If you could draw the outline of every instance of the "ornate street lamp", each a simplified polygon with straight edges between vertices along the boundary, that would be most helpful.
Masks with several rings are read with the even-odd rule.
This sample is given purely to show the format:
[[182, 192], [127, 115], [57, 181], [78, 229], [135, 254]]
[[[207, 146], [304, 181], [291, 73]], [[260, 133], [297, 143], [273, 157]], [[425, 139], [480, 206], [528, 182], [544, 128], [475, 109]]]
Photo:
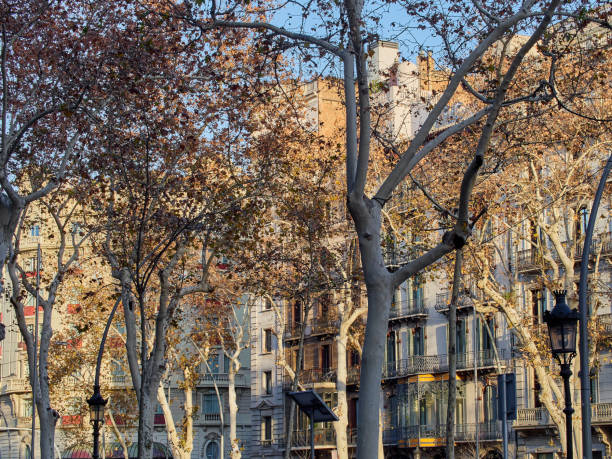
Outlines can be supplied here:
[[100, 426], [104, 421], [104, 409], [107, 402], [101, 395], [99, 385], [94, 385], [94, 392], [91, 398], [87, 400], [90, 408], [90, 421], [93, 425], [93, 459], [99, 459], [99, 438]]
[[90, 421], [93, 425], [93, 459], [99, 459], [99, 439], [100, 427], [104, 422], [104, 408], [107, 402], [101, 395], [100, 390], [100, 375], [102, 359], [106, 338], [116, 310], [122, 298], [118, 297], [109, 315], [103, 334], [98, 353], [95, 371], [94, 385], [93, 386], [94, 392], [91, 398], [87, 400], [90, 408]]
[[578, 312], [570, 309], [565, 299], [567, 291], [554, 291], [556, 302], [555, 306], [551, 312], [545, 311], [544, 316], [544, 320], [547, 324], [549, 333], [551, 350], [554, 358], [559, 362], [561, 369], [560, 374], [564, 381], [565, 401], [565, 408], [563, 411], [566, 416], [567, 458], [573, 459], [572, 436], [572, 415], [574, 411], [572, 407], [569, 379], [572, 374], [570, 367], [571, 362], [576, 353], [576, 340], [578, 316]]

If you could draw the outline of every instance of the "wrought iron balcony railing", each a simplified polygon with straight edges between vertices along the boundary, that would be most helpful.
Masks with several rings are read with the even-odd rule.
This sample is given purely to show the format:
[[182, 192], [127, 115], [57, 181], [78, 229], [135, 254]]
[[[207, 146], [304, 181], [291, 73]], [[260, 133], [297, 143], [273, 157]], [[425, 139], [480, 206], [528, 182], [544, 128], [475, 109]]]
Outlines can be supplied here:
[[[402, 427], [393, 427], [383, 431], [383, 443], [387, 445], [402, 444], [405, 446], [415, 446], [419, 445], [440, 446], [446, 443], [446, 424], [427, 424], [425, 425], [417, 425]], [[501, 421], [491, 421], [482, 423], [459, 423], [455, 425], [455, 442], [459, 443], [464, 442], [473, 442], [478, 438], [479, 441], [500, 441], [502, 437]]]
[[401, 301], [393, 303], [390, 310], [389, 319], [391, 321], [412, 318], [425, 318], [428, 314], [422, 298], [417, 301]]
[[[399, 378], [415, 374], [436, 373], [448, 372], [448, 357], [444, 354], [437, 355], [417, 355], [394, 361], [386, 362], [383, 368], [383, 379]], [[503, 349], [498, 350], [497, 354], [491, 349], [475, 352], [459, 353], [457, 356], [457, 371], [471, 371], [476, 367], [479, 371], [495, 369], [498, 363], [503, 367], [507, 365], [509, 357], [507, 350]]]
[[[316, 383], [335, 382], [336, 380], [336, 370], [331, 368], [310, 368], [312, 369], [301, 370], [299, 376], [299, 382], [303, 385], [308, 385]], [[290, 387], [293, 381], [290, 376], [286, 375], [284, 381], [284, 385], [286, 389]]]

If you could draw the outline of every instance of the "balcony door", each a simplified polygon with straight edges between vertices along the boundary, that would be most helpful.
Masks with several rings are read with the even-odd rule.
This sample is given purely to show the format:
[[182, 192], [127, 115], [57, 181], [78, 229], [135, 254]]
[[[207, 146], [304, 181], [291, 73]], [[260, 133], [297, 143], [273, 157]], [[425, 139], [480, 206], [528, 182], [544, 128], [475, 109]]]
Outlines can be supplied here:
[[411, 354], [415, 356], [421, 356], [425, 355], [424, 331], [422, 327], [416, 327], [413, 329], [412, 340], [412, 345]]
[[467, 333], [466, 320], [463, 318], [457, 321], [456, 332], [457, 330], [456, 340], [456, 344], [457, 364], [458, 368], [465, 368], [467, 360]]
[[483, 404], [484, 423], [494, 423], [497, 419], [497, 390], [496, 386], [491, 385], [487, 385], [484, 389]]
[[396, 336], [396, 332], [392, 330], [389, 333], [387, 337], [386, 355], [387, 369], [387, 374], [392, 375], [396, 369], [397, 356], [396, 349], [397, 343]]
[[322, 373], [325, 374], [329, 372], [331, 368], [331, 360], [330, 345], [328, 344], [324, 344], [326, 345], [321, 346], [321, 365]]

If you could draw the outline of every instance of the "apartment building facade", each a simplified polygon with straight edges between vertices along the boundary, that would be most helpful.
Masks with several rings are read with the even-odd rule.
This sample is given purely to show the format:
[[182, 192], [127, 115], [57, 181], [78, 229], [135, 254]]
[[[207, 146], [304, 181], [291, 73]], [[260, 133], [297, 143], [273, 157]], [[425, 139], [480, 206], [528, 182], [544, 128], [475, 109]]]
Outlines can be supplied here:
[[[509, 446], [513, 457], [528, 459], [547, 459], [560, 456], [562, 449], [556, 428], [538, 398], [539, 385], [531, 360], [506, 317], [476, 285], [476, 279], [467, 279], [462, 287], [459, 300], [456, 342], [457, 354], [457, 394], [455, 438], [457, 457], [500, 458], [502, 450], [502, 432], [497, 410], [497, 375], [514, 372], [517, 384], [517, 419], [510, 423]], [[411, 279], [399, 287], [391, 306], [381, 393], [383, 415], [382, 438], [386, 458], [441, 458], [445, 456], [448, 368], [448, 312], [450, 300], [450, 281], [440, 272], [425, 279]], [[252, 357], [253, 457], [281, 457], [284, 451], [288, 404], [286, 395], [292, 380], [277, 364], [279, 348], [296, 364], [295, 353], [301, 325], [295, 318], [302, 317], [299, 302], [279, 298], [275, 308], [266, 307], [263, 302], [251, 326], [259, 339]], [[434, 90], [442, 89], [445, 81], [444, 70], [437, 69], [431, 55], [422, 52], [415, 63], [399, 61], [397, 44], [381, 41], [373, 50], [369, 69], [371, 82], [383, 81], [389, 87], [379, 95], [394, 107], [387, 123], [390, 137], [411, 137], [426, 114], [422, 101], [435, 98]], [[524, 225], [514, 232], [503, 231], [494, 224], [485, 229], [496, 236], [501, 250], [495, 257], [510, 267], [510, 273], [503, 274], [512, 278], [517, 295], [516, 308], [521, 319], [540, 339], [547, 334], [542, 312], [555, 306], [553, 294], [533, 280], [547, 267], [533, 263], [535, 248], [530, 246], [530, 229]], [[304, 357], [300, 380], [304, 389], [313, 388], [334, 408], [336, 403], [336, 356], [334, 344], [339, 324], [323, 303], [317, 303], [305, 319]], [[612, 456], [608, 438], [612, 417], [609, 381], [612, 367], [608, 340], [602, 339], [597, 349], [597, 366], [592, 375], [593, 457]], [[594, 249], [599, 250], [598, 294], [602, 305], [593, 314], [603, 336], [610, 334], [610, 219], [605, 210], [598, 224]], [[353, 455], [356, 442], [354, 432], [358, 403], [359, 355], [355, 352], [348, 357], [347, 393], [348, 402], [349, 452]], [[315, 426], [316, 458], [333, 458], [336, 454], [335, 430], [330, 423]], [[306, 458], [309, 433], [304, 418], [296, 422], [292, 438], [292, 455]], [[312, 116], [317, 119], [338, 111], [324, 105], [317, 81], [310, 84]], [[460, 94], [445, 116], [449, 122], [462, 115], [464, 95]], [[394, 249], [387, 251], [386, 263], [391, 270], [403, 263], [405, 255]], [[575, 385], [572, 396], [578, 414], [579, 391]], [[580, 238], [578, 234], [574, 256], [578, 268]], [[556, 367], [549, 356], [545, 361], [553, 373]], [[284, 340], [282, 347], [275, 344], [276, 338]]]
[[[10, 280], [6, 273], [2, 277], [4, 290], [0, 298], [0, 321], [6, 326], [6, 336], [0, 345], [0, 457], [26, 459], [31, 457], [32, 398], [26, 349], [17, 325], [14, 309], [8, 300], [11, 289]], [[228, 456], [230, 450], [229, 377], [230, 362], [219, 345], [206, 350], [207, 362], [202, 361], [203, 352], [192, 339], [181, 343], [198, 362], [196, 383], [191, 395], [195, 413], [193, 417], [193, 446], [192, 457], [215, 459]], [[122, 365], [119, 358], [123, 353], [121, 319], [115, 320], [107, 340], [101, 378], [101, 393], [108, 400], [106, 422], [101, 431], [101, 450], [106, 458], [125, 458], [117, 431], [127, 448], [129, 458], [137, 456], [135, 408], [137, 404], [132, 391], [132, 382], [126, 365]], [[91, 458], [91, 428], [86, 400], [93, 392], [93, 368], [83, 365], [74, 376], [63, 378], [61, 387], [54, 387], [59, 417], [56, 427], [55, 444], [55, 457], [64, 459]], [[240, 369], [235, 377], [236, 399], [238, 405], [237, 432], [240, 447], [246, 449], [251, 436], [250, 395], [250, 349], [246, 348], [240, 355]], [[43, 261], [57, 251], [57, 242], [39, 224], [33, 224], [21, 238], [20, 251], [26, 276], [34, 280], [37, 263], [37, 249], [40, 244]], [[76, 291], [72, 297], [62, 296], [55, 305], [52, 326], [55, 336], [64, 336], [64, 332], [86, 318], [78, 318], [82, 308]], [[182, 373], [176, 370], [164, 379], [163, 386], [175, 422], [179, 427], [184, 414], [185, 396]], [[168, 441], [166, 420], [161, 406], [157, 403], [154, 416], [154, 442], [153, 453], [155, 458], [171, 458], [172, 454]], [[59, 337], [53, 341], [52, 354], [80, 350], [82, 343], [79, 339], [63, 341]], [[35, 297], [28, 295], [24, 309], [27, 324], [32, 332], [35, 327]], [[37, 422], [35, 433], [35, 456], [40, 456], [38, 449], [39, 426]], [[95, 348], [88, 348], [87, 352], [96, 353], [101, 335], [92, 339]], [[42, 308], [39, 319], [39, 335], [42, 327]]]

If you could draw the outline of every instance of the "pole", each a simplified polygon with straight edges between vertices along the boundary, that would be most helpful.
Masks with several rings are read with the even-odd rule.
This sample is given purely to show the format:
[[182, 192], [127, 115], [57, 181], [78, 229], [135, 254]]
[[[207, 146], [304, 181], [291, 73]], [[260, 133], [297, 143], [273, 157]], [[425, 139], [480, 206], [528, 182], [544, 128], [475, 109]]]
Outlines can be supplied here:
[[[109, 315], [103, 334], [98, 352], [95, 372], [94, 387], [93, 385], [94, 393], [94, 397], [98, 394], [101, 398], [99, 381], [102, 359], [106, 338], [116, 310], [122, 298], [119, 295]], [[99, 421], [95, 419], [93, 427], [93, 459], [99, 459]]]
[[588, 279], [588, 262], [593, 234], [601, 197], [612, 165], [612, 154], [608, 159], [600, 180], [593, 203], [587, 227], [581, 260], [579, 287], [578, 289], [579, 297], [579, 343], [580, 365], [581, 397], [582, 431], [582, 437], [583, 459], [592, 459], [591, 416], [590, 372], [589, 367], [588, 330], [588, 314], [587, 301]]
[[[93, 459], [99, 459], [99, 421], [95, 420], [93, 424]], [[99, 393], [100, 390], [99, 386], [94, 386], [94, 393]]]
[[506, 393], [506, 374], [502, 373], [501, 377], [502, 383], [501, 391], [500, 395], [502, 403], [502, 418], [503, 452], [503, 459], [508, 459], [508, 440], [507, 417], [507, 409], [506, 400], [507, 402]]
[[477, 320], [476, 309], [477, 308], [473, 307], [473, 329], [474, 363], [473, 373], [474, 377], [474, 385], [476, 393], [475, 402], [475, 443], [476, 453], [475, 457], [478, 458], [480, 457], [479, 450], [479, 413], [478, 380], [477, 376], [478, 362], [479, 353]]
[[35, 311], [33, 358], [33, 371], [31, 376], [32, 394], [32, 415], [31, 438], [31, 459], [35, 459], [35, 439], [36, 417], [36, 391], [38, 378], [37, 373], [38, 336], [39, 314], [39, 299], [40, 277], [40, 259], [41, 255], [40, 250], [40, 243], [38, 243], [37, 248], [36, 277], [36, 288]]
[[563, 411], [566, 416], [566, 431], [567, 453], [567, 459], [573, 459], [572, 432], [572, 415], [574, 412], [571, 402], [571, 392], [569, 379], [572, 373], [570, 369], [570, 363], [563, 363], [561, 366], [561, 371], [560, 375], [562, 376], [564, 382], [565, 400], [565, 407]]
[[311, 459], [315, 459], [315, 452], [314, 431], [314, 407], [311, 411], [310, 416], [310, 425], [311, 445]]

